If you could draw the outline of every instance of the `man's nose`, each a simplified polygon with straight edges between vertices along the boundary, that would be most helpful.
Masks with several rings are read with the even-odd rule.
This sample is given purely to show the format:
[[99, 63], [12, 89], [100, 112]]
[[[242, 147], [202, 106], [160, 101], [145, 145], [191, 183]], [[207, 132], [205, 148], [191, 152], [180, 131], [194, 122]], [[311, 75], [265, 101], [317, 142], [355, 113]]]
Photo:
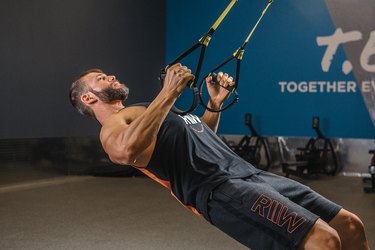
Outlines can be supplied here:
[[115, 81], [116, 79], [117, 78], [113, 75], [109, 75], [111, 76], [108, 76], [108, 80], [111, 82]]

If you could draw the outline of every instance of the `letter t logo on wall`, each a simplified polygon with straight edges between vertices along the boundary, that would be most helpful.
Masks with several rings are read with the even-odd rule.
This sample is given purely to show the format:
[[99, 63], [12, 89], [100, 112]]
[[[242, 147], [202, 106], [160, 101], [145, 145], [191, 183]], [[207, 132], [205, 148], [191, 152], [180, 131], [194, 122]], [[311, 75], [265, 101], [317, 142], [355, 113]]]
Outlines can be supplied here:
[[[341, 28], [338, 28], [333, 35], [324, 37], [317, 37], [317, 42], [318, 46], [327, 46], [327, 48], [322, 59], [321, 63], [322, 69], [324, 72], [328, 72], [330, 68], [333, 58], [336, 53], [337, 49], [341, 44], [349, 42], [361, 40], [362, 38], [362, 34], [358, 31], [353, 31], [345, 33], [343, 33]], [[350, 73], [352, 69], [352, 65], [349, 61], [345, 61], [343, 64], [343, 71], [346, 75]]]

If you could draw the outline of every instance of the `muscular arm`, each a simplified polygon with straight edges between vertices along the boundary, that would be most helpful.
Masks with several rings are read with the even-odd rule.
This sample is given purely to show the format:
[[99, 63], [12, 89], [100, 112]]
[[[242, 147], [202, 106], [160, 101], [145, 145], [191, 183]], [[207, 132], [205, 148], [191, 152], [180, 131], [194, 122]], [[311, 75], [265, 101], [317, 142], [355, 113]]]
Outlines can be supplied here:
[[[211, 129], [213, 131], [216, 133], [218, 128], [219, 123], [221, 114], [221, 112], [212, 112], [208, 110], [207, 109], [201, 118]], [[222, 105], [218, 104], [213, 104], [215, 103], [211, 100], [210, 100], [207, 105], [209, 108], [216, 109], [220, 109]]]
[[[233, 78], [228, 76], [228, 74], [224, 74], [220, 71], [217, 75], [217, 79], [218, 83], [214, 83], [211, 76], [206, 78], [206, 82], [210, 98], [209, 102], [207, 106], [210, 108], [219, 110], [222, 107], [223, 103], [228, 97], [230, 95], [229, 91], [222, 87], [232, 86], [234, 85]], [[218, 127], [219, 123], [221, 114], [220, 112], [213, 112], [206, 110], [201, 118], [216, 134]]]
[[169, 67], [166, 77], [165, 77], [163, 89], [145, 111], [139, 114], [139, 116], [133, 117], [125, 112], [125, 116], [123, 118], [125, 122], [117, 121], [119, 120], [110, 121], [108, 127], [103, 126], [101, 137], [102, 144], [105, 150], [111, 159], [113, 161], [120, 164], [133, 164], [139, 159], [137, 159], [146, 149], [156, 141], [157, 134], [163, 121], [179, 95], [185, 87], [188, 81], [193, 78], [191, 71], [179, 64]]

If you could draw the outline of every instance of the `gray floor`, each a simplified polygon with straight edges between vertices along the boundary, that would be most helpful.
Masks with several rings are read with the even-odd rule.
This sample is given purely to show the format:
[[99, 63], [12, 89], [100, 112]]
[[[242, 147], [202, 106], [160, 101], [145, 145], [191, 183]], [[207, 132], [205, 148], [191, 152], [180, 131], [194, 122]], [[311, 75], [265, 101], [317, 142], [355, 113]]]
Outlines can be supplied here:
[[[227, 249], [247, 249], [236, 242], [181, 206], [169, 193], [166, 189], [146, 178], [139, 178], [79, 177], [69, 176], [35, 180], [30, 182], [8, 183], [0, 186], [0, 249], [113, 249]], [[300, 180], [331, 199], [341, 204], [346, 208], [358, 214], [365, 223], [367, 233], [372, 249], [375, 249], [375, 194], [366, 194], [362, 192], [363, 184], [361, 178], [337, 176], [335, 177], [324, 177], [317, 180]]]

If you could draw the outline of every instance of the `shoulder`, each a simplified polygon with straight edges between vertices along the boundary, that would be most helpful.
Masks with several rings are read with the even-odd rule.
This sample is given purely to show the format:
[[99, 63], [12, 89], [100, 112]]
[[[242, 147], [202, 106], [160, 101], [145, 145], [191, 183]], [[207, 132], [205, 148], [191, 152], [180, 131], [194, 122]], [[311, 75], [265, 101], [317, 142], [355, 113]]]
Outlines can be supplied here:
[[101, 139], [104, 137], [106, 137], [116, 131], [125, 127], [126, 127], [132, 122], [146, 111], [146, 107], [142, 106], [131, 106], [125, 108], [114, 114], [109, 117], [108, 119], [103, 125], [101, 129], [100, 134]]
[[129, 106], [131, 107], [127, 107], [119, 111], [118, 113], [114, 114], [110, 121], [113, 119], [115, 120], [120, 119], [124, 119], [128, 122], [130, 122], [137, 118], [138, 117], [146, 111], [146, 107], [144, 106]]

